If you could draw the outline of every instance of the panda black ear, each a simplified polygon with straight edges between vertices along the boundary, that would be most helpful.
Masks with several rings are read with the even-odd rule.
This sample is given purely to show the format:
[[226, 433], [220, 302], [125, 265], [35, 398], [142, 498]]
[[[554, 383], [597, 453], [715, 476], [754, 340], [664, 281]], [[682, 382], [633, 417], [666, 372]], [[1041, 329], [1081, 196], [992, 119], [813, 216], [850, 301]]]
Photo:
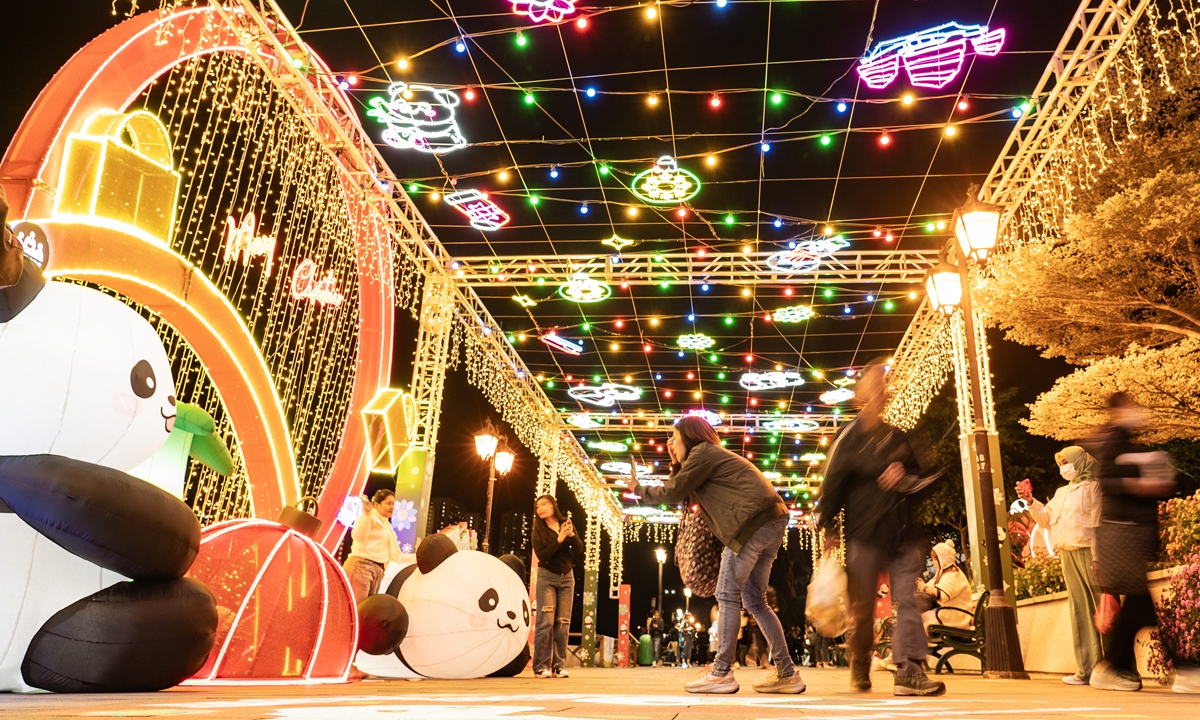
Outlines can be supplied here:
[[517, 574], [523, 584], [526, 582], [526, 568], [525, 564], [521, 558], [513, 554], [506, 554], [499, 557], [500, 560]]
[[416, 552], [417, 564], [418, 569], [424, 574], [429, 573], [451, 555], [457, 552], [457, 547], [453, 541], [445, 535], [441, 533], [425, 537], [421, 542]]

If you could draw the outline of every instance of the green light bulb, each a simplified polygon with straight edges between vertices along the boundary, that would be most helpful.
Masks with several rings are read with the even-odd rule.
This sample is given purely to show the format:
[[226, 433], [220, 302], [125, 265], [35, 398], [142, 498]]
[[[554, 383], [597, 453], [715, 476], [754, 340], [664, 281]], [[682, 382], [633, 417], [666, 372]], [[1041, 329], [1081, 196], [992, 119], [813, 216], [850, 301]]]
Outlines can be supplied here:
[[532, 105], [535, 100], [534, 96], [530, 93], [526, 93], [524, 97], [524, 102], [528, 105]]
[[722, 396], [721, 398], [721, 402], [726, 404], [729, 403], [729, 399], [730, 400], [728, 396]]
[[893, 302], [889, 300], [884, 304], [885, 310], [892, 310], [894, 306]]
[[582, 331], [587, 332], [591, 331], [590, 330], [590, 324], [586, 323], [585, 322], [582, 326]]
[[601, 376], [597, 375], [594, 375], [593, 377], [593, 381], [596, 382], [600, 382], [601, 380]]
[[408, 186], [408, 190], [410, 193], [414, 193], [418, 192], [419, 188], [419, 186], [415, 183], [413, 183]]
[[529, 203], [534, 206], [538, 205], [539, 199], [537, 196], [530, 196], [529, 199]]
[[718, 356], [712, 353], [709, 357], [710, 362], [714, 363], [718, 361]]
[[515, 41], [518, 46], [523, 47], [526, 45], [527, 41], [526, 37], [522, 33], [518, 32]]
[[771, 98], [771, 102], [777, 105], [781, 103], [783, 98], [780, 93], [777, 92], [772, 94]]
[[726, 373], [722, 372], [718, 374], [718, 380], [722, 380], [726, 379]]
[[550, 380], [546, 382], [546, 386], [552, 389], [555, 385], [554, 381]]
[[610, 170], [608, 164], [601, 164], [598, 172], [602, 175], [608, 175]]
[[824, 297], [829, 298], [833, 297], [833, 293], [834, 294], [832, 289], [826, 288], [823, 293]]
[[822, 146], [829, 146], [832, 142], [832, 138], [828, 135], [822, 135], [820, 138], [820, 142]]
[[727, 214], [724, 219], [724, 223], [732, 225], [735, 221], [735, 217], [731, 214]]
[[724, 321], [726, 325], [732, 325], [733, 321], [732, 317], [727, 316]]

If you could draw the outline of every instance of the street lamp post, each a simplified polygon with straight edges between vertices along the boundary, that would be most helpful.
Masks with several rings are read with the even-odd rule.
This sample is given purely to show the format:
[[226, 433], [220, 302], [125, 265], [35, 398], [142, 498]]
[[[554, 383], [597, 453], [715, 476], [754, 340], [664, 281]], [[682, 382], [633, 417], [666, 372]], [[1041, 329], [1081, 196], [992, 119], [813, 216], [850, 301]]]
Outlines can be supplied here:
[[685, 615], [690, 615], [690, 599], [693, 594], [691, 588], [685, 587], [683, 591], [685, 598]]
[[666, 551], [662, 548], [656, 548], [655, 553], [658, 564], [658, 608], [661, 613], [663, 610], [663, 567], [666, 560]]
[[999, 535], [995, 505], [991, 454], [986, 426], [983, 420], [982, 378], [979, 369], [977, 340], [969, 284], [970, 261], [983, 262], [997, 244], [1001, 207], [981, 202], [977, 199], [978, 187], [973, 185], [969, 191], [967, 204], [955, 211], [953, 224], [958, 258], [957, 266], [944, 261], [926, 274], [925, 287], [932, 305], [947, 315], [962, 309], [973, 416], [974, 457], [978, 471], [983, 527], [982, 538], [987, 560], [989, 597], [984, 617], [987, 672], [995, 677], [1028, 679], [1023, 663], [1014, 610], [1005, 596]]
[[512, 468], [516, 455], [509, 449], [506, 436], [499, 436], [489, 417], [486, 423], [484, 430], [475, 436], [476, 449], [479, 456], [489, 464], [489, 474], [485, 520], [481, 549], [485, 553], [489, 553], [490, 523], [492, 512], [494, 489], [497, 472], [502, 476], [506, 475]]

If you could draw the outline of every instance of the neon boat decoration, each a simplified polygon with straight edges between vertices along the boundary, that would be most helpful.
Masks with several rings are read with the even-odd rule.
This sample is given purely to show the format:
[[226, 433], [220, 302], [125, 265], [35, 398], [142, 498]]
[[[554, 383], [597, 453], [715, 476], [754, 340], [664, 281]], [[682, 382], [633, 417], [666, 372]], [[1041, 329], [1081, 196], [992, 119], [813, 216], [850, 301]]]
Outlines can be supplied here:
[[970, 44], [971, 50], [978, 55], [993, 57], [999, 54], [1005, 39], [1004, 28], [992, 29], [985, 25], [962, 25], [956, 22], [949, 22], [941, 25], [880, 43], [866, 56], [860, 59], [857, 71], [861, 79], [872, 89], [884, 89], [897, 78], [902, 63], [912, 85], [919, 88], [941, 89], [951, 82], [960, 72]]

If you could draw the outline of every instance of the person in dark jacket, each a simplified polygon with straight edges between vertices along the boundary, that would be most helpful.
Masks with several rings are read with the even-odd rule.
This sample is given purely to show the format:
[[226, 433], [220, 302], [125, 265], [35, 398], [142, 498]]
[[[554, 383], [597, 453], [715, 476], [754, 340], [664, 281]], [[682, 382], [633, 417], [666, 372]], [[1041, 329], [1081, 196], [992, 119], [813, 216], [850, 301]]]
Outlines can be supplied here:
[[535, 516], [532, 535], [533, 546], [538, 562], [536, 581], [537, 605], [533, 670], [537, 678], [565, 678], [569, 676], [564, 666], [574, 593], [573, 553], [583, 553], [583, 544], [576, 534], [571, 520], [562, 513], [555, 498], [550, 495], [541, 495], [535, 502]]
[[663, 623], [660, 611], [655, 610], [648, 622], [648, 633], [651, 637], [653, 650], [653, 661], [652, 666], [657, 667], [661, 664], [661, 656], [663, 633]]
[[[1157, 626], [1158, 622], [1147, 579], [1148, 566], [1157, 557], [1159, 540], [1158, 501], [1172, 495], [1175, 489], [1174, 470], [1166, 453], [1149, 451], [1132, 443], [1131, 433], [1149, 419], [1149, 412], [1123, 391], [1111, 394], [1108, 403], [1109, 419], [1086, 444], [1097, 463], [1101, 497], [1100, 525], [1096, 528], [1097, 578], [1105, 594], [1125, 597], [1113, 625], [1106, 635], [1104, 660], [1093, 669], [1089, 682], [1092, 687], [1108, 690], [1139, 691], [1142, 685], [1136, 666], [1134, 646], [1140, 628]], [[1200, 669], [1172, 658], [1176, 671], [1173, 689], [1180, 693], [1200, 693]], [[1162, 646], [1169, 658], [1172, 654], [1171, 647]]]
[[[854, 629], [848, 641], [852, 690], [865, 691], [871, 689], [870, 672], [874, 634], [873, 616], [877, 578], [881, 569], [890, 572], [892, 588], [913, 588], [924, 565], [924, 539], [912, 517], [915, 504], [942, 473], [928, 444], [917, 435], [886, 424], [881, 418], [886, 398], [887, 368], [876, 361], [864, 369], [855, 388], [855, 404], [860, 408], [856, 419], [841, 429], [829, 452], [817, 508], [817, 524], [827, 532], [826, 551], [838, 545], [837, 516], [843, 512], [843, 530], [846, 542], [846, 566], [850, 611]], [[894, 695], [940, 695], [946, 691], [943, 683], [930, 680], [922, 670], [929, 642], [912, 592], [896, 592], [897, 620], [891, 648], [896, 668]]]
[[766, 589], [771, 567], [780, 548], [789, 519], [787, 509], [773, 487], [749, 461], [723, 448], [714, 429], [700, 416], [685, 416], [678, 421], [668, 447], [673, 465], [671, 474], [661, 487], [635, 486], [634, 491], [651, 504], [690, 502], [694, 497], [705, 523], [725, 547], [722, 554], [716, 594], [721, 619], [718, 653], [710, 672], [684, 686], [689, 693], [734, 693], [740, 688], [732, 673], [738, 627], [737, 620], [742, 606], [758, 620], [777, 664], [765, 680], [752, 686], [757, 692], [797, 694], [806, 689], [787, 651], [785, 635], [778, 616], [767, 606]]

